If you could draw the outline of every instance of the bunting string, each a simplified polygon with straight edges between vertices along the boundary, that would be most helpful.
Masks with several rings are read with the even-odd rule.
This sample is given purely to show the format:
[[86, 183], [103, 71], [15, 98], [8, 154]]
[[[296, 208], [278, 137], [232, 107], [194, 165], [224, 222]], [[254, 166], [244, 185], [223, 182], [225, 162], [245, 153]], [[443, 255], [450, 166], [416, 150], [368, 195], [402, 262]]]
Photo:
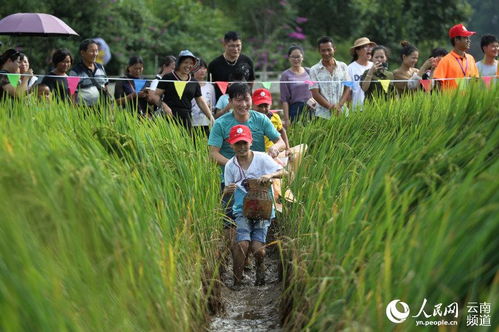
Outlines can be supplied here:
[[[349, 87], [353, 87], [354, 83], [361, 83], [367, 81], [349, 81], [341, 80], [319, 81], [303, 80], [305, 81], [284, 81], [276, 80], [274, 81], [253, 81], [253, 83], [259, 83], [265, 86], [266, 85], [270, 87], [273, 84], [304, 84], [313, 85], [319, 83], [341, 83]], [[135, 81], [142, 80], [146, 83], [154, 81], [161, 82], [182, 82], [177, 80], [165, 80], [153, 78], [147, 78], [135, 79], [119, 77], [97, 77], [100, 79], [111, 81], [127, 81], [131, 80]], [[436, 81], [463, 80], [482, 79], [487, 85], [495, 78], [499, 78], [499, 74], [494, 76], [447, 78], [436, 78], [428, 79], [428, 81]], [[227, 85], [234, 83], [240, 83], [240, 81], [218, 81], [214, 82], [206, 81], [182, 81], [186, 83], [215, 83], [222, 90], [226, 90]], [[9, 77], [9, 81], [25, 76], [33, 76], [29, 74], [22, 74], [0, 73], [0, 75], [5, 75]], [[65, 76], [38, 74], [39, 79], [46, 77], [55, 77], [59, 78], [64, 77], [68, 79], [72, 77], [80, 77], [76, 76]], [[406, 80], [385, 80], [391, 83], [407, 82], [412, 81], [405, 79]], [[380, 82], [383, 80], [372, 80], [368, 82]]]

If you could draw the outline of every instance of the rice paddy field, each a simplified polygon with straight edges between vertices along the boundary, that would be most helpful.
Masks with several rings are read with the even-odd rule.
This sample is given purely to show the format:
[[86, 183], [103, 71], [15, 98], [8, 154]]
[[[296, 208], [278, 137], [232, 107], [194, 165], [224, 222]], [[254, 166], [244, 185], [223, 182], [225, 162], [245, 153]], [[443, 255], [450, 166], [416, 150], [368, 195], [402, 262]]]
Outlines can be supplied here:
[[[32, 101], [0, 104], [0, 331], [201, 331], [207, 326], [209, 310], [215, 301], [222, 237], [218, 168], [208, 158], [206, 139], [198, 137], [196, 141], [171, 124], [161, 120], [139, 120], [126, 112], [104, 108], [97, 112], [57, 103], [46, 105]], [[486, 90], [479, 85], [451, 94], [418, 94], [401, 100], [375, 103], [349, 116], [295, 126], [289, 133], [292, 144], [307, 143], [309, 148], [291, 188], [298, 202], [286, 204], [278, 225], [284, 263], [283, 328], [289, 330], [410, 331], [423, 329], [416, 321], [454, 320], [453, 315], [434, 315], [434, 306], [442, 303], [442, 309], [455, 302], [459, 305], [458, 326], [430, 326], [426, 329], [466, 330], [469, 302], [490, 303], [490, 331], [497, 327], [499, 286], [499, 87]], [[396, 298], [410, 306], [410, 317], [398, 324], [389, 321], [386, 314], [386, 305]], [[424, 311], [432, 316], [414, 318], [426, 298]]]
[[217, 262], [215, 256], [220, 219], [217, 211], [219, 186], [216, 166], [208, 161], [206, 144], [194, 147], [192, 140], [164, 121], [141, 121], [122, 112], [106, 113], [79, 110], [67, 105], [33, 105], [2, 106], [0, 114], [0, 219], [0, 331], [130, 331], [134, 330], [181, 331], [196, 329], [206, 322], [207, 298], [202, 288], [210, 288]]
[[[293, 131], [292, 140], [309, 143], [309, 152], [292, 187], [300, 203], [288, 206], [283, 227], [291, 240], [288, 244], [292, 258], [288, 263], [289, 282], [285, 295], [291, 314], [287, 319], [289, 327], [313, 330], [385, 331], [392, 330], [407, 331], [423, 329], [415, 321], [458, 321], [458, 326], [439, 326], [444, 330], [460, 330], [473, 329], [467, 323], [469, 302], [490, 303], [490, 327], [481, 326], [481, 330], [496, 330], [499, 319], [498, 297], [499, 293], [499, 89], [487, 91], [479, 84], [465, 91], [448, 94], [423, 94], [390, 103], [373, 104], [347, 118], [337, 118]], [[385, 312], [389, 302], [398, 298], [410, 307], [410, 315], [404, 322], [396, 324], [389, 321]], [[444, 316], [444, 308], [456, 301], [459, 307], [458, 319], [451, 315]], [[416, 318], [423, 304], [427, 300], [423, 313]], [[433, 310], [441, 303], [441, 315]]]

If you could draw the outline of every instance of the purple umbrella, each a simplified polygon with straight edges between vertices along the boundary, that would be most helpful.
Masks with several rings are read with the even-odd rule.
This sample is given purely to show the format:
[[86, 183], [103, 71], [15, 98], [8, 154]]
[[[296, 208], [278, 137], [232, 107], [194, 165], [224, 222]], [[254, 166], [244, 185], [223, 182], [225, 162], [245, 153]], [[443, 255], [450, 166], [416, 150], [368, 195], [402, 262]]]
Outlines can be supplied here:
[[41, 13], [17, 13], [8, 16], [0, 20], [0, 35], [32, 36], [65, 36], [72, 35], [79, 36], [76, 32], [60, 19], [52, 15]]

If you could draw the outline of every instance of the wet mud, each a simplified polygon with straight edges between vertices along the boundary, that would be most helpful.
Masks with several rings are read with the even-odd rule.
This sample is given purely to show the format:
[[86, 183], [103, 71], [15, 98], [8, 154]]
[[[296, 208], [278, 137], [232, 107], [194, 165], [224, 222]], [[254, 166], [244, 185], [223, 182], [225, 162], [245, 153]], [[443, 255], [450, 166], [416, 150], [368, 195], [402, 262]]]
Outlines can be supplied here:
[[221, 274], [223, 285], [221, 288], [221, 300], [225, 309], [217, 315], [212, 317], [208, 331], [281, 331], [279, 307], [282, 290], [282, 284], [279, 277], [280, 259], [278, 248], [275, 246], [268, 246], [266, 250], [265, 264], [266, 268], [265, 277], [266, 282], [264, 286], [254, 286], [256, 275], [254, 260], [251, 254], [249, 263], [244, 272], [243, 286], [237, 290], [233, 289], [232, 259], [229, 256]]

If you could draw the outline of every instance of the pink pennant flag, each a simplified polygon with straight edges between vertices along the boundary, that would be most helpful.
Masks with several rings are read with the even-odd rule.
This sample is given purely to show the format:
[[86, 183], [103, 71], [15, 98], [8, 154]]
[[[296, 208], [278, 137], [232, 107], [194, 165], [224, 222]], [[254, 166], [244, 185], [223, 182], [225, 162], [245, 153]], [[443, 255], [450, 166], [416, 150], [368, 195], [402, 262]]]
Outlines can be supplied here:
[[314, 82], [309, 80], [305, 80], [304, 83], [309, 85], [309, 86], [314, 84]]
[[490, 88], [491, 80], [492, 80], [492, 76], [485, 76], [483, 77], [482, 78], [482, 79], [484, 82], [487, 88]]
[[7, 74], [7, 77], [9, 82], [13, 87], [17, 87], [20, 80], [20, 74]]
[[426, 79], [424, 80], [420, 80], [420, 82], [426, 92], [430, 92], [431, 88], [431, 80]]
[[218, 81], [215, 82], [222, 93], [222, 94], [226, 94], [227, 88], [228, 86], [228, 82]]
[[75, 92], [77, 88], [80, 78], [81, 77], [75, 76], [69, 76], [65, 79], [67, 79], [69, 91], [72, 96]]

